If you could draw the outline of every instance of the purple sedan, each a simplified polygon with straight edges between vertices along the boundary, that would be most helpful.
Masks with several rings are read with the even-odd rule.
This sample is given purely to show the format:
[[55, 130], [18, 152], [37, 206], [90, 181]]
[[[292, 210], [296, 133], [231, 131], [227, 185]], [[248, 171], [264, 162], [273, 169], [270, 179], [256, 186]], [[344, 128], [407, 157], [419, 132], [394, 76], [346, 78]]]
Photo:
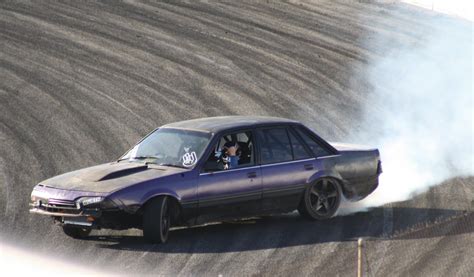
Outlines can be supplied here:
[[189, 120], [165, 125], [153, 131], [116, 161], [63, 174], [40, 182], [32, 191], [30, 212], [53, 217], [55, 222], [61, 225], [66, 235], [76, 238], [84, 238], [93, 229], [103, 228], [116, 229], [140, 228], [148, 241], [156, 243], [166, 242], [171, 226], [189, 226], [208, 222], [262, 215], [290, 212], [296, 210], [303, 216], [313, 220], [326, 219], [334, 216], [339, 206], [342, 196], [352, 201], [360, 200], [372, 192], [378, 186], [378, 177], [382, 171], [379, 150], [327, 142], [299, 122], [271, 117], [226, 116]]

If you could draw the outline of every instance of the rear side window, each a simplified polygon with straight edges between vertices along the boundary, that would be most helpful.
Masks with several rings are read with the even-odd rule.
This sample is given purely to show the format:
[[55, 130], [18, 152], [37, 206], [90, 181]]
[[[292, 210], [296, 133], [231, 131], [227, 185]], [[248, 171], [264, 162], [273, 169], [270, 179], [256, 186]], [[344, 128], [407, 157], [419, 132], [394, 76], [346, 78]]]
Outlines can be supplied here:
[[289, 130], [288, 129], [294, 157], [294, 160], [306, 159], [312, 157], [312, 153], [311, 155], [306, 149], [304, 145], [305, 144], [301, 142], [301, 140], [294, 135], [293, 131]]
[[305, 130], [300, 127], [295, 127], [294, 129], [296, 130], [299, 135], [317, 157], [330, 155], [331, 153], [319, 144], [318, 141], [309, 135], [306, 130]]
[[258, 133], [260, 145], [260, 152], [261, 160], [262, 164], [266, 164], [290, 161], [293, 159], [291, 146], [287, 131], [285, 128], [277, 128], [273, 129], [267, 129], [259, 130]]

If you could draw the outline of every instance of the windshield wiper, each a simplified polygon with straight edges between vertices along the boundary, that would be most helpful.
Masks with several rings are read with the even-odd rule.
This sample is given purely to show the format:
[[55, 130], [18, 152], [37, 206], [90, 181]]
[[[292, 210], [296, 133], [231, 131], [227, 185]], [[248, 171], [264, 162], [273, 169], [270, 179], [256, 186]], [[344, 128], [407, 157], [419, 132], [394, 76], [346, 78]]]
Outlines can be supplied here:
[[188, 168], [180, 165], [179, 165], [168, 163], [161, 163], [157, 165], [164, 166], [174, 167], [181, 168]]
[[135, 157], [130, 158], [132, 159], [136, 159], [140, 160], [145, 159], [159, 159], [159, 157], [151, 156], [137, 156]]

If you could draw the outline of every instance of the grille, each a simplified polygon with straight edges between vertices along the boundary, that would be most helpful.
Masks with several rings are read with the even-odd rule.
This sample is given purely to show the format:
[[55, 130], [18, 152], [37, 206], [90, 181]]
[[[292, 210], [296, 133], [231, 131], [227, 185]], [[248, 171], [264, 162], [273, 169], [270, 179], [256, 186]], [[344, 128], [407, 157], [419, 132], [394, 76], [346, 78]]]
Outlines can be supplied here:
[[49, 205], [54, 205], [59, 207], [60, 206], [71, 206], [75, 207], [76, 205], [77, 204], [73, 201], [67, 200], [53, 199], [49, 199], [48, 202]]
[[37, 207], [45, 211], [49, 212], [62, 213], [75, 214], [79, 214], [81, 210], [76, 207], [76, 203], [74, 201], [55, 199], [49, 199], [47, 203], [42, 203]]

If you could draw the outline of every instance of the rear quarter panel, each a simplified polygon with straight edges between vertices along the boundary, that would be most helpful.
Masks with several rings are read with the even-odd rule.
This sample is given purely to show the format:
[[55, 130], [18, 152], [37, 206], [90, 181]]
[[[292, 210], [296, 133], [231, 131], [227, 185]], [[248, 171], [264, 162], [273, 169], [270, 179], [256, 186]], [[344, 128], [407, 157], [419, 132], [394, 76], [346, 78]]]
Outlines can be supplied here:
[[378, 185], [378, 174], [377, 170], [379, 162], [379, 151], [376, 149], [370, 149], [366, 150], [339, 150], [340, 155], [336, 158], [334, 170], [340, 175], [343, 181], [343, 189], [345, 197], [350, 200], [359, 200], [365, 197], [373, 191], [375, 190]]

